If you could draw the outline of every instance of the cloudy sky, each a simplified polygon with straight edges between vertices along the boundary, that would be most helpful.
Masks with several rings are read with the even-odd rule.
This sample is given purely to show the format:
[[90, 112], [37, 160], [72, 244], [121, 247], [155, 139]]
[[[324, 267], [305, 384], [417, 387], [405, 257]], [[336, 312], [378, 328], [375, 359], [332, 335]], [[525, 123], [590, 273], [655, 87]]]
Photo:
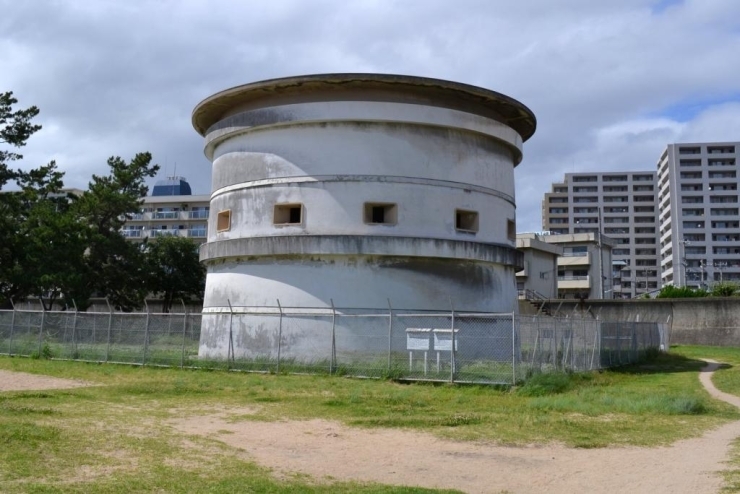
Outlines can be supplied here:
[[540, 203], [550, 184], [567, 172], [597, 170], [652, 170], [665, 144], [675, 142], [740, 140], [740, 0], [360, 0], [88, 1], [0, 0], [0, 91], [13, 90], [21, 107], [36, 105], [42, 110], [38, 120], [44, 127], [24, 150], [26, 168], [55, 160], [66, 173], [66, 185], [85, 188], [92, 173], [106, 173], [106, 158], [113, 155], [129, 158], [139, 151], [150, 151], [166, 173], [187, 176], [197, 194], [210, 193], [210, 164], [202, 154], [202, 141], [190, 124], [190, 112], [200, 100], [224, 88], [269, 78], [321, 72], [380, 72], [436, 77], [485, 87], [515, 97], [533, 110], [539, 120], [536, 135], [525, 144], [525, 158], [516, 171], [519, 232], [541, 230]]

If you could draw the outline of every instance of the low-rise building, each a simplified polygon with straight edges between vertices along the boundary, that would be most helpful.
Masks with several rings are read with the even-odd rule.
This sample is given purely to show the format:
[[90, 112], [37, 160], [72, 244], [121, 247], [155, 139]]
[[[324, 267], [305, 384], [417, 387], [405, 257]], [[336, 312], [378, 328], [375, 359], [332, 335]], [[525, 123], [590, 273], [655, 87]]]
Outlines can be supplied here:
[[570, 298], [593, 299], [614, 298], [613, 283], [612, 248], [616, 244], [615, 240], [598, 233], [579, 233], [575, 234], [546, 235], [539, 237], [547, 243], [562, 248], [563, 254], [558, 258], [557, 266], [558, 298]]
[[517, 284], [519, 298], [532, 299], [553, 299], [558, 297], [558, 258], [563, 252], [562, 246], [545, 242], [542, 238], [546, 235], [538, 233], [521, 233], [516, 235], [516, 247], [523, 255], [523, 269], [516, 273]]

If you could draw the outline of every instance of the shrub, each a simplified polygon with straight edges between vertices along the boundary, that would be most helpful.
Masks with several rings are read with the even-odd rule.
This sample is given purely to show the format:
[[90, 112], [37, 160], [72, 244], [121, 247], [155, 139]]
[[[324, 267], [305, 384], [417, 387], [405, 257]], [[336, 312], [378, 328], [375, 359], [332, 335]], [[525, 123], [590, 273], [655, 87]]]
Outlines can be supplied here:
[[733, 296], [738, 290], [738, 284], [731, 282], [722, 282], [714, 285], [711, 292], [711, 296], [722, 297], [726, 297]]
[[705, 297], [709, 295], [707, 291], [703, 289], [693, 289], [690, 287], [678, 287], [671, 285], [667, 285], [661, 289], [656, 298], [694, 298]]

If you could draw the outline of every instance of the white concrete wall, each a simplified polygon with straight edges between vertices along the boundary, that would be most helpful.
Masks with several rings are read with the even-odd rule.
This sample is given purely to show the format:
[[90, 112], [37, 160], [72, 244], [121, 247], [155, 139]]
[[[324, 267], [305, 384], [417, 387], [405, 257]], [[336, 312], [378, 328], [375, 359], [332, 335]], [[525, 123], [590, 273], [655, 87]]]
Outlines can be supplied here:
[[[352, 95], [352, 101], [337, 101], [331, 90], [303, 94], [266, 92], [261, 106], [259, 97], [224, 110], [220, 120], [206, 123], [206, 155], [213, 160], [213, 191], [207, 244], [200, 251], [208, 269], [200, 353], [209, 356], [226, 356], [221, 314], [227, 306], [271, 306], [326, 307], [332, 302], [339, 307], [387, 308], [389, 298], [395, 308], [449, 309], [451, 303], [459, 310], [505, 312], [517, 311], [515, 273], [519, 258], [509, 223], [515, 220], [514, 167], [521, 159], [522, 137], [508, 125], [477, 112], [454, 110], [454, 93], [441, 107], [408, 97], [409, 101], [361, 101], [362, 91]], [[365, 202], [397, 204], [397, 222], [393, 225], [368, 225], [363, 218]], [[298, 225], [274, 225], [274, 205], [283, 203], [303, 204], [303, 222]], [[455, 209], [478, 211], [478, 232], [462, 232], [455, 228]], [[221, 210], [231, 211], [230, 230], [218, 233], [215, 219]], [[224, 96], [224, 107], [239, 96]], [[383, 99], [382, 93], [372, 93], [372, 99]], [[246, 329], [245, 338], [257, 337]], [[461, 106], [471, 108], [469, 99]]]

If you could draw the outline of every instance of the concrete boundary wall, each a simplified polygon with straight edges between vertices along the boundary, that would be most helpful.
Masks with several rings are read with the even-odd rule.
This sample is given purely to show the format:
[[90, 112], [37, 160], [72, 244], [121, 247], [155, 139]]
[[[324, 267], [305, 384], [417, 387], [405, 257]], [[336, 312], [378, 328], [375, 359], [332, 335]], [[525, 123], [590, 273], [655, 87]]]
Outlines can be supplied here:
[[[544, 302], [547, 310], [550, 314], [560, 316], [582, 316], [585, 312], [592, 317], [607, 321], [632, 321], [668, 323], [671, 345], [685, 345], [740, 346], [740, 297], [713, 297], [692, 299], [612, 300], [552, 300]], [[539, 307], [525, 301], [520, 301], [520, 314], [537, 313]]]

